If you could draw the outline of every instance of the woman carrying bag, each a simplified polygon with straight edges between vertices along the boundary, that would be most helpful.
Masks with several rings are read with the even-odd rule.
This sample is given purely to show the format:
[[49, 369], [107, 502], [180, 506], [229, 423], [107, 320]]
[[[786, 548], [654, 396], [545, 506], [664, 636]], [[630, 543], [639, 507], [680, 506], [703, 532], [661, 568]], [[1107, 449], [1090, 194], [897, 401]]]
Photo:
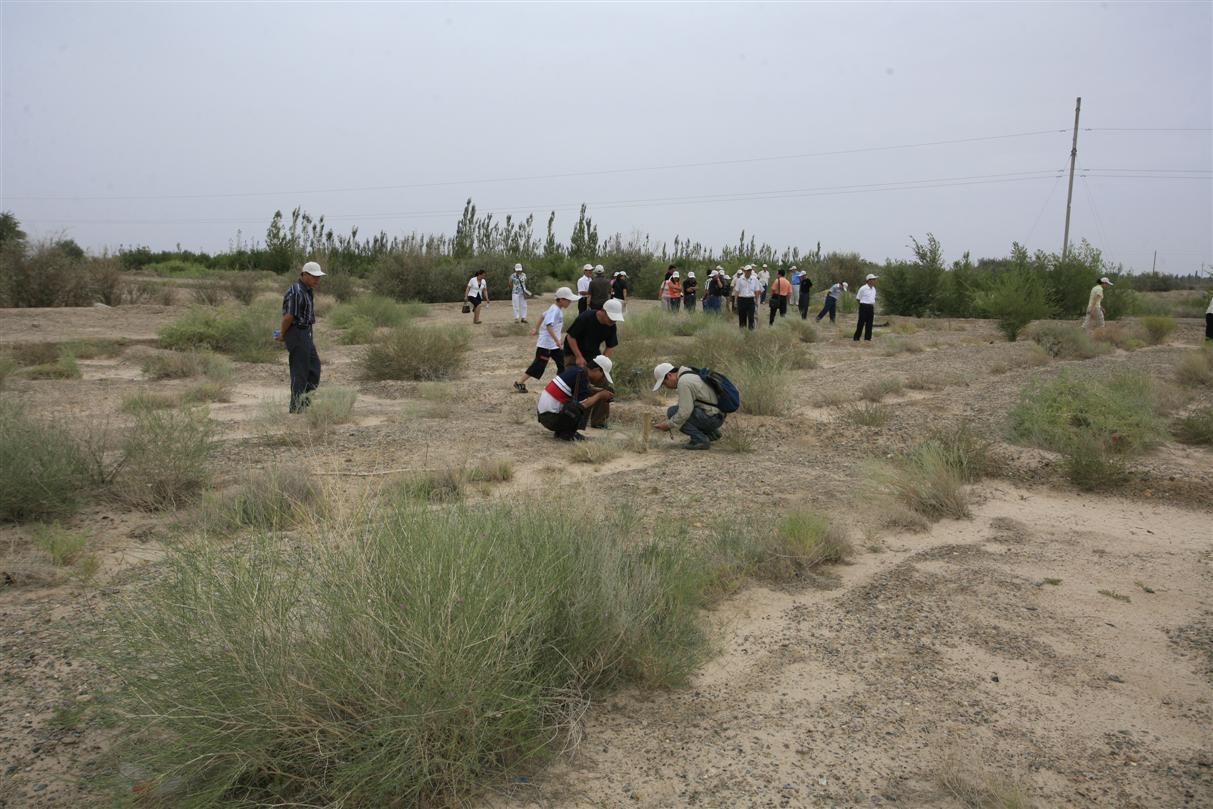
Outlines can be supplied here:
[[480, 324], [480, 310], [482, 305], [488, 302], [487, 285], [484, 271], [480, 270], [470, 279], [465, 290], [465, 301], [463, 309], [463, 313], [472, 312], [474, 317], [473, 324]]

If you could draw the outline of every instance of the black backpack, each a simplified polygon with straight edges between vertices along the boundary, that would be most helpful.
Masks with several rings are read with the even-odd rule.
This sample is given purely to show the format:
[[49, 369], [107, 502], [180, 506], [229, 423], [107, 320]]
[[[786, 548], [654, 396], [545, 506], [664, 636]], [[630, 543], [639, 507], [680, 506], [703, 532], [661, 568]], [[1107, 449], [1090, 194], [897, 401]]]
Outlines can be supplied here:
[[716, 406], [721, 412], [726, 414], [736, 412], [740, 406], [740, 397], [738, 389], [727, 377], [720, 373], [707, 368], [696, 368], [692, 367], [689, 372], [697, 375], [717, 394], [717, 401]]

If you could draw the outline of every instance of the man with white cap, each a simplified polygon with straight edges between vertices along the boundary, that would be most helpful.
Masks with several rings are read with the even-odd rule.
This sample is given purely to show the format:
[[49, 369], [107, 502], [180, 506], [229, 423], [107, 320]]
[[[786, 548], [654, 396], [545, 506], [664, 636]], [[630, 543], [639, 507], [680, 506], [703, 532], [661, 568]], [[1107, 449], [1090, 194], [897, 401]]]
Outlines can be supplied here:
[[678, 403], [668, 408], [665, 421], [655, 425], [655, 429], [666, 432], [676, 429], [689, 436], [690, 442], [684, 447], [689, 450], [708, 450], [712, 441], [721, 438], [720, 429], [727, 415], [720, 410], [718, 395], [694, 369], [685, 366], [677, 367], [666, 361], [654, 367], [654, 393], [662, 387], [678, 391]]
[[560, 287], [555, 294], [555, 301], [545, 312], [540, 322], [531, 334], [538, 337], [534, 359], [518, 380], [513, 383], [514, 391], [527, 394], [526, 382], [528, 378], [541, 379], [549, 359], [555, 362], [558, 375], [564, 368], [564, 353], [561, 344], [563, 325], [563, 310], [579, 297], [568, 287]]
[[761, 283], [753, 272], [753, 265], [746, 264], [743, 268], [742, 275], [734, 279], [733, 288], [733, 298], [741, 329], [754, 330], [756, 321], [756, 307], [758, 297], [761, 293]]
[[625, 310], [629, 289], [629, 285], [626, 272], [621, 270], [615, 273], [612, 283], [612, 298], [620, 300]]
[[586, 263], [582, 269], [582, 276], [577, 279], [577, 291], [580, 297], [578, 304], [578, 312], [581, 313], [588, 309], [590, 289], [590, 283], [594, 267], [592, 264]]
[[823, 307], [816, 318], [816, 322], [820, 322], [828, 313], [831, 323], [835, 323], [836, 319], [836, 310], [837, 302], [847, 290], [847, 284], [844, 282], [835, 282], [828, 290], [826, 294]]
[[682, 287], [683, 304], [686, 311], [691, 312], [696, 312], [697, 280], [694, 271], [689, 271], [687, 277]]
[[788, 271], [788, 278], [791, 285], [791, 294], [790, 303], [794, 308], [798, 306], [799, 302], [799, 288], [801, 277], [801, 273], [796, 265], [792, 265]]
[[1102, 328], [1105, 322], [1105, 316], [1102, 304], [1105, 287], [1112, 287], [1113, 283], [1106, 277], [1101, 277], [1098, 283], [1091, 289], [1086, 315], [1083, 322], [1083, 328], [1092, 330]]
[[288, 351], [290, 379], [290, 392], [289, 413], [300, 413], [309, 403], [308, 394], [319, 386], [321, 371], [321, 363], [314, 343], [312, 331], [315, 321], [314, 290], [320, 278], [326, 275], [317, 262], [309, 261], [303, 265], [298, 279], [289, 287], [284, 296], [280, 326], [274, 339], [285, 344]]
[[[621, 301], [611, 298], [599, 310], [588, 310], [580, 314], [567, 329], [564, 341], [565, 363], [586, 368], [600, 354], [611, 357], [618, 343], [617, 324], [625, 320]], [[592, 410], [590, 421], [592, 427], [599, 429], [608, 429], [609, 415], [609, 399], [596, 402]], [[613, 391], [608, 380], [607, 389]]]
[[765, 304], [768, 298], [767, 292], [770, 282], [770, 272], [767, 264], [763, 264], [761, 270], [756, 274], [761, 286], [761, 302]]
[[588, 305], [590, 309], [601, 309], [603, 304], [611, 297], [611, 282], [606, 278], [604, 265], [598, 264], [594, 268], [589, 287], [589, 300]]
[[703, 308], [706, 313], [720, 314], [721, 302], [724, 292], [724, 283], [721, 277], [721, 269], [718, 267], [710, 272], [708, 277], [706, 295], [703, 302]]
[[609, 403], [613, 396], [611, 372], [613, 365], [612, 360], [604, 355], [598, 355], [587, 367], [573, 366], [566, 368], [544, 387], [537, 403], [537, 421], [553, 432], [556, 438], [567, 441], [581, 441], [587, 439], [580, 432], [596, 411]]
[[523, 271], [523, 265], [519, 263], [514, 265], [514, 271], [509, 279], [513, 309], [514, 323], [527, 323], [527, 298], [532, 295], [526, 286], [526, 275]]
[[866, 277], [866, 283], [857, 290], [856, 297], [858, 304], [858, 316], [856, 329], [853, 338], [856, 342], [860, 340], [861, 332], [865, 341], [871, 341], [876, 297], [876, 285], [877, 275], [869, 273]]

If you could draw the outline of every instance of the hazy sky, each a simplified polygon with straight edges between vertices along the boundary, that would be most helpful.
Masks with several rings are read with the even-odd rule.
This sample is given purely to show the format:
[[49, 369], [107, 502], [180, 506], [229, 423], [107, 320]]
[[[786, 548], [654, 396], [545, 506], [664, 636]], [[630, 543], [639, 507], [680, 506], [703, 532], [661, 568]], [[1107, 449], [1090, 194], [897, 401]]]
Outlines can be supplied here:
[[948, 258], [1007, 255], [1014, 240], [1053, 252], [1061, 248], [1074, 99], [1083, 96], [1070, 238], [1091, 240], [1111, 260], [1148, 271], [1155, 249], [1160, 270], [1185, 273], [1213, 263], [1213, 6], [1210, 2], [1088, 3], [560, 3], [556, 4], [1, 3], [0, 208], [13, 211], [33, 237], [65, 233], [93, 251], [125, 244], [223, 251], [236, 239], [261, 240], [273, 211], [301, 206], [344, 232], [452, 232], [467, 196], [484, 212], [534, 216], [540, 234], [554, 208], [558, 236], [566, 242], [580, 202], [587, 202], [601, 234], [642, 232], [668, 242], [678, 235], [714, 246], [736, 242], [741, 228], [774, 245], [858, 252], [874, 260], [908, 256], [909, 236], [937, 235]]

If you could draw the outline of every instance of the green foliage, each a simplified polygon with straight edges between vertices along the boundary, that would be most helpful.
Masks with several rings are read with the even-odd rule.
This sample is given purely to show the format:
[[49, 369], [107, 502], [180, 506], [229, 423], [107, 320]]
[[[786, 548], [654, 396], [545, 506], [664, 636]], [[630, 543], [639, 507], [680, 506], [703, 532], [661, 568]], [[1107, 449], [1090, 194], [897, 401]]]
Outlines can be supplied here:
[[328, 316], [331, 323], [338, 328], [347, 329], [359, 318], [369, 320], [375, 327], [390, 327], [399, 326], [417, 315], [417, 307], [382, 295], [365, 295], [337, 305]]
[[114, 277], [108, 272], [94, 273], [94, 267], [104, 267], [104, 261], [86, 259], [66, 251], [63, 247], [44, 243], [28, 249], [23, 242], [6, 244], [0, 251], [0, 307], [49, 307], [88, 306], [105, 298], [112, 303]]
[[1046, 323], [1036, 323], [1030, 331], [1031, 338], [1051, 357], [1058, 359], [1089, 359], [1109, 352], [1109, 346], [1095, 342], [1087, 331], [1072, 323]]
[[1166, 342], [1177, 326], [1176, 321], [1168, 315], [1155, 315], [1141, 317], [1141, 324], [1147, 334], [1147, 342], [1151, 345], [1159, 345]]
[[453, 378], [462, 367], [471, 342], [471, 332], [465, 327], [437, 327], [429, 328], [407, 323], [398, 327], [369, 346], [363, 359], [363, 373], [367, 379], [376, 380], [394, 379], [429, 380], [441, 380]]
[[263, 531], [281, 531], [308, 521], [323, 513], [325, 504], [323, 494], [313, 476], [308, 471], [292, 467], [274, 467], [245, 473], [232, 491], [223, 496], [209, 498], [203, 509], [203, 522], [210, 531], [224, 533], [241, 528], [251, 528]]
[[995, 276], [989, 288], [978, 293], [974, 300], [974, 307], [984, 315], [996, 319], [1000, 330], [1008, 341], [1015, 341], [1023, 328], [1031, 322], [1053, 316], [1053, 308], [1048, 299], [1046, 288], [1040, 276], [1032, 272], [1025, 266], [1018, 266]]
[[59, 567], [70, 566], [80, 559], [88, 544], [88, 537], [82, 532], [69, 530], [59, 525], [39, 525], [34, 528], [32, 538], [35, 545], [47, 553], [53, 565]]
[[267, 536], [235, 545], [195, 542], [172, 548], [144, 596], [113, 610], [107, 664], [124, 683], [118, 697], [127, 707], [129, 743], [121, 755], [154, 773], [153, 780], [181, 784], [172, 802], [182, 808], [222, 805], [401, 806], [459, 804], [487, 779], [543, 759], [574, 725], [591, 697], [623, 687], [681, 685], [705, 653], [698, 617], [708, 576], [692, 545], [671, 536], [637, 542], [637, 525], [580, 511], [487, 509], [435, 511], [404, 506], [348, 527], [323, 528], [325, 542]]
[[1172, 428], [1173, 433], [1180, 442], [1187, 444], [1208, 446], [1213, 444], [1213, 407], [1203, 407], [1176, 421]]
[[209, 459], [214, 447], [215, 425], [204, 412], [197, 410], [153, 410], [138, 411], [135, 415], [135, 423], [122, 442], [120, 463], [112, 483], [112, 492], [116, 498], [127, 505], [146, 510], [166, 510], [180, 507], [195, 499], [209, 483], [211, 478]]
[[366, 317], [360, 315], [347, 319], [344, 329], [337, 338], [342, 345], [364, 345], [370, 343], [374, 338], [376, 331], [376, 327], [373, 321]]
[[80, 505], [88, 479], [84, 449], [63, 424], [37, 420], [29, 416], [24, 407], [8, 398], [0, 398], [0, 519], [19, 521], [50, 518], [71, 514]]
[[248, 362], [272, 362], [280, 354], [280, 345], [272, 340], [270, 332], [279, 323], [278, 306], [244, 306], [236, 308], [221, 309], [193, 308], [175, 322], [160, 329], [159, 342], [162, 348], [183, 351], [209, 350], [231, 355], [236, 360]]
[[938, 293], [945, 274], [940, 244], [932, 234], [928, 234], [925, 245], [911, 236], [916, 261], [912, 263], [889, 263], [880, 273], [880, 301], [883, 311], [891, 314], [921, 317], [937, 313]]

